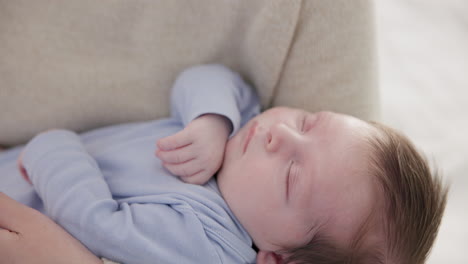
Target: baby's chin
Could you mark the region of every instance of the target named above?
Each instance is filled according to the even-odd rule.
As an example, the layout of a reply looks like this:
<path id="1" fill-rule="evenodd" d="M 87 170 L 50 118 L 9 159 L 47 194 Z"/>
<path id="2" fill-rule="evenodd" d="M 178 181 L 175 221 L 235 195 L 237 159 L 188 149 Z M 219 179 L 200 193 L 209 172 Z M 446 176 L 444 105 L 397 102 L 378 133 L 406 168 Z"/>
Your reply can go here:
<path id="1" fill-rule="evenodd" d="M 224 155 L 223 166 L 227 163 L 240 158 L 242 154 L 241 147 L 242 146 L 239 133 L 237 133 L 237 134 L 230 138 L 226 144 Z"/>
<path id="2" fill-rule="evenodd" d="M 222 188 L 229 183 L 228 182 L 233 181 L 229 179 L 229 178 L 236 175 L 232 170 L 233 170 L 233 166 L 235 166 L 236 160 L 240 160 L 240 156 L 237 154 L 236 147 L 236 142 L 234 138 L 234 137 L 230 139 L 226 145 L 223 162 L 220 168 L 217 173 L 217 181 L 220 191 L 223 195 L 224 197 L 223 191 L 227 191 L 225 190 L 229 188 Z"/>

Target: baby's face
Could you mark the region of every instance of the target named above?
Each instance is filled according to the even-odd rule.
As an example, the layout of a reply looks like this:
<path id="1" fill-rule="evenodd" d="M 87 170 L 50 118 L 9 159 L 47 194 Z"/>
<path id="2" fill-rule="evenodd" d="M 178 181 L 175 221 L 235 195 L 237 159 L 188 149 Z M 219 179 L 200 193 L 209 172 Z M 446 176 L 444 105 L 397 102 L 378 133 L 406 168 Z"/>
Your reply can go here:
<path id="1" fill-rule="evenodd" d="M 258 248 L 262 250 L 273 251 L 302 245 L 308 242 L 321 227 L 332 238 L 344 243 L 348 241 L 370 211 L 376 195 L 372 179 L 368 174 L 368 147 L 364 140 L 373 130 L 367 123 L 349 116 L 329 112 L 311 113 L 296 109 L 282 107 L 268 110 L 247 123 L 227 144 L 224 163 L 218 174 L 218 183 L 223 196 L 236 216 L 252 237 Z"/>

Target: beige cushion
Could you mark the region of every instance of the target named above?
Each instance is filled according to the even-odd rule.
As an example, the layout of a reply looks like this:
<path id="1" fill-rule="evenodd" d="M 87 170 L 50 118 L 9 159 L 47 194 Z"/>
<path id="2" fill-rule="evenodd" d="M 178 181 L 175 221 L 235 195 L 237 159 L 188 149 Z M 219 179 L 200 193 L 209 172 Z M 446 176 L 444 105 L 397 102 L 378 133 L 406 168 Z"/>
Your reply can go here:
<path id="1" fill-rule="evenodd" d="M 168 116 L 168 98 L 171 86 L 178 73 L 187 67 L 203 63 L 223 63 L 240 73 L 258 89 L 264 109 L 273 105 L 286 105 L 300 107 L 313 111 L 325 109 L 348 113 L 367 119 L 377 116 L 377 100 L 372 4 L 364 0 L 307 1 L 259 0 L 239 1 L 206 0 L 202 1 L 104 0 L 99 1 L 91 0 L 0 0 L 0 145 L 15 145 L 25 142 L 37 133 L 50 128 L 67 128 L 79 132 L 107 125 L 124 122 L 146 120 Z"/>

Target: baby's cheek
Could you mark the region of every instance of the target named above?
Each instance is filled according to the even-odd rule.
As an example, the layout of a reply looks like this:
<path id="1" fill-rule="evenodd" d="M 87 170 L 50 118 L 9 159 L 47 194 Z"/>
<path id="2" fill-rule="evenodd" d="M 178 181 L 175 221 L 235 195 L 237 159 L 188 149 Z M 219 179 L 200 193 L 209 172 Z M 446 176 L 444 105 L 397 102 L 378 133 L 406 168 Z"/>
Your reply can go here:
<path id="1" fill-rule="evenodd" d="M 271 164 L 260 161 L 258 161 L 245 172 L 249 174 L 249 177 L 252 182 L 252 184 L 257 184 L 259 188 L 264 188 L 268 185 L 272 178 L 272 172 L 266 168 L 273 166 Z"/>

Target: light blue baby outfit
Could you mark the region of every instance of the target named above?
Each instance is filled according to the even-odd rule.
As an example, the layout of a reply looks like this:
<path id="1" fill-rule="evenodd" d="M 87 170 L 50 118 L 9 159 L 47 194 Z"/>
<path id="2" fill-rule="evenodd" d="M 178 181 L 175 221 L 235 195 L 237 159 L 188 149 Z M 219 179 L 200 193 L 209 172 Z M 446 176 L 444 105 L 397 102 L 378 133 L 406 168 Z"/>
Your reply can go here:
<path id="1" fill-rule="evenodd" d="M 225 116 L 232 122 L 234 134 L 250 119 L 259 113 L 260 109 L 258 98 L 251 88 L 235 73 L 222 65 L 201 65 L 186 70 L 176 79 L 171 96 L 171 118 L 147 122 L 123 124 L 95 130 L 79 135 L 67 130 L 56 130 L 41 134 L 29 142 L 25 148 L 24 164 L 34 185 L 34 188 L 22 179 L 16 168 L 16 160 L 23 147 L 21 146 L 0 154 L 0 190 L 11 197 L 48 215 L 89 248 L 94 254 L 127 264 L 150 263 L 254 263 L 256 254 L 252 247 L 251 238 L 230 210 L 219 192 L 215 177 L 203 186 L 184 183 L 163 168 L 159 159 L 154 155 L 157 140 L 180 131 L 191 121 L 202 114 L 213 113 Z"/>

